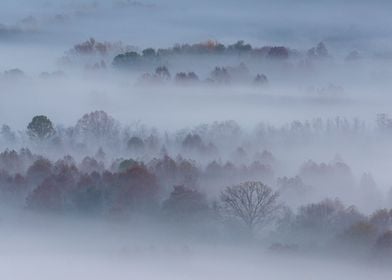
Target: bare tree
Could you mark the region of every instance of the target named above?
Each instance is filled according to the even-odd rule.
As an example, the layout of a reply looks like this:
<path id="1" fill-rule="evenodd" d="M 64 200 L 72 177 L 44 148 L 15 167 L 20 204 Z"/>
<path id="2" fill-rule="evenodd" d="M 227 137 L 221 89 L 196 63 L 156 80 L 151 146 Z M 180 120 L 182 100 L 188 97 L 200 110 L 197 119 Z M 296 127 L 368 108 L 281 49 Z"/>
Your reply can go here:
<path id="1" fill-rule="evenodd" d="M 260 182 L 246 182 L 241 184 L 226 188 L 221 194 L 220 200 L 223 204 L 223 208 L 229 215 L 237 218 L 244 222 L 247 227 L 252 230 L 257 226 L 265 225 L 273 220 L 281 206 L 277 202 L 278 192 L 273 192 L 272 189 Z"/>
<path id="2" fill-rule="evenodd" d="M 112 117 L 103 111 L 95 111 L 88 114 L 86 114 L 80 119 L 78 121 L 75 127 L 76 132 L 86 141 L 91 141 L 89 142 L 95 141 L 99 143 L 114 143 L 117 139 L 119 135 L 120 131 L 120 126 L 118 122 Z"/>

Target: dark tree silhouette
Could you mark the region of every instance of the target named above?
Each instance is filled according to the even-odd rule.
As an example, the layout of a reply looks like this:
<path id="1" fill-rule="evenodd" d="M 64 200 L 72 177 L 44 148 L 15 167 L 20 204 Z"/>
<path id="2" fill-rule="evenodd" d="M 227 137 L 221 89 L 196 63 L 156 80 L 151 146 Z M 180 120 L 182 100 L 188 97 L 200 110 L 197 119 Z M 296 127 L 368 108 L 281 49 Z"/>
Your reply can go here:
<path id="1" fill-rule="evenodd" d="M 191 149 L 199 150 L 199 151 L 204 149 L 204 145 L 202 140 L 200 136 L 197 134 L 188 134 L 185 138 L 182 143 L 182 146 L 186 149 L 193 150 Z"/>
<path id="2" fill-rule="evenodd" d="M 128 149 L 132 151 L 137 152 L 143 151 L 144 147 L 145 149 L 145 144 L 143 140 L 140 137 L 134 136 L 128 140 L 127 145 Z"/>
<path id="3" fill-rule="evenodd" d="M 254 84 L 257 85 L 264 85 L 268 83 L 268 79 L 266 75 L 262 74 L 257 74 L 255 78 L 254 79 Z"/>
<path id="4" fill-rule="evenodd" d="M 198 76 L 193 72 L 187 72 L 189 73 L 182 72 L 180 72 L 176 74 L 175 79 L 176 83 L 181 84 L 190 84 L 198 82 L 199 80 Z"/>
<path id="5" fill-rule="evenodd" d="M 382 234 L 377 240 L 375 244 L 375 248 L 377 251 L 377 253 L 383 256 L 388 257 L 390 258 L 392 255 L 392 230 L 389 230 Z"/>
<path id="6" fill-rule="evenodd" d="M 163 80 L 169 80 L 171 77 L 170 73 L 166 66 L 160 66 L 156 68 L 155 73 L 157 77 Z"/>
<path id="7" fill-rule="evenodd" d="M 223 204 L 223 208 L 229 215 L 239 219 L 252 231 L 257 226 L 261 226 L 270 222 L 275 218 L 280 206 L 277 202 L 278 193 L 273 191 L 272 189 L 260 182 L 247 182 L 227 188 L 221 193 L 220 199 Z"/>
<path id="8" fill-rule="evenodd" d="M 320 42 L 317 46 L 308 50 L 307 55 L 311 58 L 328 58 L 329 56 L 328 50 L 323 42 Z"/>
<path id="9" fill-rule="evenodd" d="M 142 52 L 143 56 L 146 57 L 152 57 L 156 56 L 156 52 L 155 49 L 151 48 L 146 48 L 148 49 L 144 49 Z"/>
<path id="10" fill-rule="evenodd" d="M 225 84 L 230 83 L 231 79 L 231 77 L 228 71 L 225 67 L 215 67 L 215 69 L 211 72 L 210 79 L 214 82 L 220 83 L 221 84 Z"/>
<path id="11" fill-rule="evenodd" d="M 179 186 L 174 186 L 174 190 L 171 192 L 170 196 L 163 204 L 163 211 L 170 216 L 178 218 L 182 220 L 187 220 L 190 218 L 200 215 L 206 214 L 209 208 L 207 200 L 205 196 L 196 190 L 185 187 L 181 185 Z"/>
<path id="12" fill-rule="evenodd" d="M 26 176 L 29 181 L 33 183 L 41 183 L 43 180 L 51 175 L 53 166 L 52 167 L 52 163 L 48 160 L 43 158 L 37 160 L 28 168 Z"/>
<path id="13" fill-rule="evenodd" d="M 238 41 L 234 44 L 228 46 L 228 50 L 230 51 L 234 51 L 240 53 L 244 52 L 248 52 L 248 51 L 252 50 L 252 46 L 249 44 L 245 44 L 243 40 L 239 40 L 241 41 Z"/>
<path id="14" fill-rule="evenodd" d="M 39 115 L 34 117 L 27 127 L 28 133 L 31 138 L 44 139 L 45 139 L 49 138 L 55 134 L 55 129 L 54 131 L 53 125 L 49 118 L 43 115 Z"/>
<path id="15" fill-rule="evenodd" d="M 60 189 L 54 178 L 47 178 L 28 196 L 26 200 L 27 206 L 31 209 L 45 211 L 49 210 L 50 211 L 60 211 L 63 207 L 63 203 L 62 194 Z"/>
<path id="16" fill-rule="evenodd" d="M 289 57 L 289 51 L 286 47 L 280 46 L 278 47 L 271 47 L 269 51 L 267 56 L 270 58 L 277 59 L 288 59 Z"/>
<path id="17" fill-rule="evenodd" d="M 131 67 L 140 66 L 141 62 L 141 57 L 137 52 L 131 51 L 132 52 L 127 52 L 123 54 L 120 54 L 114 57 L 113 61 L 113 65 L 117 67 Z"/>

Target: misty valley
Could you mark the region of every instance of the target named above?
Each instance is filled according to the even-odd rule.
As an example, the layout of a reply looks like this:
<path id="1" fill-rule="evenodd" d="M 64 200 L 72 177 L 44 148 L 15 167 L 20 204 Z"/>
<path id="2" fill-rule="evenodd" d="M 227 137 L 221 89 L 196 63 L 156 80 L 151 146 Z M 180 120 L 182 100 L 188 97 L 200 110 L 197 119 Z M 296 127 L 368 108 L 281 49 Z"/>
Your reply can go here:
<path id="1" fill-rule="evenodd" d="M 392 275 L 392 122 L 391 99 L 392 77 L 391 21 L 387 12 L 392 6 L 388 1 L 321 1 L 291 0 L 199 1 L 61 0 L 51 1 L 3 0 L 0 8 L 0 279 L 257 279 L 390 279 Z"/>

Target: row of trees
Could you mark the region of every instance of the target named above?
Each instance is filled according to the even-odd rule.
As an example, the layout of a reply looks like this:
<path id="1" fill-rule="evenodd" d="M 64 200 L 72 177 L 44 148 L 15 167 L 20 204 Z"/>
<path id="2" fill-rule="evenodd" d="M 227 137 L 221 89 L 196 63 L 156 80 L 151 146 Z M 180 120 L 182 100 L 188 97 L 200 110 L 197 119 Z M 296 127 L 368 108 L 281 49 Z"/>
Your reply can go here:
<path id="1" fill-rule="evenodd" d="M 188 59 L 196 58 L 207 58 L 210 60 L 218 59 L 224 56 L 228 56 L 237 57 L 254 62 L 256 58 L 268 61 L 286 61 L 290 58 L 299 58 L 307 61 L 320 60 L 324 60 L 331 57 L 324 43 L 320 42 L 317 46 L 310 49 L 304 52 L 294 50 L 284 46 L 272 46 L 254 47 L 242 41 L 237 42 L 226 46 L 216 41 L 208 41 L 203 43 L 189 44 L 177 44 L 173 47 L 165 49 L 161 49 L 147 48 L 140 52 L 134 50 L 122 53 L 115 56 L 112 63 L 114 67 L 122 69 L 138 70 L 143 69 L 150 69 L 155 66 L 167 63 L 172 64 L 182 57 L 187 56 Z"/>
<path id="2" fill-rule="evenodd" d="M 77 135 L 84 138 L 84 141 L 91 141 L 104 138 L 116 138 L 119 133 L 119 123 L 109 115 L 103 111 L 95 111 L 84 115 L 78 121 L 73 129 L 67 132 L 72 135 Z M 32 139 L 43 140 L 52 138 L 57 134 L 53 123 L 47 116 L 41 115 L 36 115 L 27 126 L 27 133 Z M 9 136 L 12 132 L 8 126 L 3 126 L 2 133 Z"/>
<path id="3" fill-rule="evenodd" d="M 73 164 L 71 159 L 64 159 L 52 164 L 47 160 L 40 158 L 30 167 L 25 175 L 7 176 L 4 172 L 0 174 L 1 197 L 7 199 L 9 204 L 16 195 L 24 193 L 25 202 L 20 204 L 30 210 L 46 213 L 110 216 L 115 215 L 127 216 L 134 213 L 150 215 L 180 227 L 195 224 L 204 226 L 220 224 L 228 230 L 234 226 L 244 228 L 245 232 L 255 234 L 269 226 L 273 231 L 271 241 L 278 242 L 271 249 L 298 249 L 316 245 L 321 246 L 346 248 L 360 252 L 376 248 L 380 253 L 392 254 L 392 210 L 381 209 L 368 216 L 361 213 L 353 206 L 347 207 L 338 200 L 326 200 L 301 206 L 295 212 L 283 204 L 278 192 L 259 181 L 248 181 L 223 188 L 217 197 L 208 197 L 196 188 L 187 187 L 183 185 L 176 185 L 170 193 L 165 195 L 162 189 L 162 183 L 157 176 L 142 164 L 135 162 L 122 162 L 117 173 L 106 170 L 100 172 L 94 171 L 90 173 L 82 171 L 82 167 L 78 168 Z M 210 230 L 215 231 L 213 225 Z"/>
<path id="4" fill-rule="evenodd" d="M 350 187 L 354 183 L 350 168 L 340 160 L 327 164 L 310 161 L 305 163 L 294 178 L 279 178 L 275 183 L 273 169 L 276 160 L 270 152 L 263 152 L 260 156 L 260 161 L 249 165 L 215 162 L 211 162 L 204 168 L 197 162 L 181 158 L 173 159 L 166 155 L 149 161 L 141 161 L 133 159 L 114 159 L 108 168 L 104 160 L 105 154 L 102 149 L 95 157 L 86 157 L 78 165 L 72 157 L 68 156 L 54 163 L 39 155 L 33 154 L 26 148 L 19 152 L 9 151 L 0 154 L 0 175 L 1 197 L 7 202 L 31 209 L 47 212 L 99 215 L 141 213 L 175 221 L 217 223 L 227 226 L 243 224 L 247 231 L 255 232 L 267 225 L 278 223 L 276 236 L 276 240 L 285 244 L 302 244 L 312 240 L 325 243 L 333 237 L 335 245 L 341 242 L 367 248 L 387 243 L 390 227 L 387 222 L 385 228 L 375 221 L 388 220 L 388 209 L 368 217 L 352 207 L 346 207 L 340 201 L 330 200 L 301 206 L 297 212 L 281 205 L 283 202 L 289 205 L 293 196 L 304 196 L 308 193 L 314 191 L 316 185 L 325 182 L 325 189 L 328 194 L 333 186 L 339 189 Z M 191 150 L 197 154 L 203 151 L 208 154 L 213 153 L 214 147 L 205 144 L 206 139 L 210 140 L 230 137 L 234 139 L 241 134 L 241 129 L 232 123 L 224 125 L 216 123 L 213 127 L 200 127 L 192 133 L 184 133 L 180 142 L 184 151 Z M 103 136 L 118 123 L 102 111 L 84 115 L 78 122 L 75 131 L 81 131 L 91 139 Z M 52 138 L 58 133 L 49 119 L 44 116 L 35 116 L 27 127 L 29 137 L 43 143 Z M 137 150 L 142 149 L 149 150 L 154 141 L 146 141 L 142 137 L 132 136 L 127 142 L 129 149 Z M 351 129 L 352 123 L 339 119 L 331 123 L 341 130 Z M 374 185 L 370 176 L 365 176 L 364 183 Z M 3 133 L 12 138 L 12 132 L 8 127 Z M 297 125 L 302 129 L 314 129 L 311 124 L 305 126 Z M 242 149 L 238 149 L 238 158 L 246 152 Z M 320 127 L 324 127 L 324 123 L 314 122 Z M 268 182 L 271 188 L 260 182 Z M 365 239 L 366 233 L 371 237 Z M 171 191 L 172 185 L 177 187 Z M 281 195 L 279 200 L 277 189 Z M 231 186 L 222 190 L 227 185 Z"/>
<path id="5" fill-rule="evenodd" d="M 133 127 L 123 127 L 112 117 L 103 111 L 96 111 L 84 115 L 77 121 L 76 125 L 66 128 L 54 125 L 52 121 L 46 116 L 41 115 L 33 117 L 25 132 L 16 132 L 4 124 L 0 130 L 0 141 L 6 146 L 11 146 L 19 142 L 25 147 L 36 149 L 38 143 L 39 152 L 44 152 L 48 149 L 61 150 L 63 154 L 78 155 L 78 159 L 94 154 L 99 157 L 106 158 L 107 163 L 120 154 L 127 157 L 138 158 L 144 161 L 165 155 L 175 157 L 179 154 L 205 163 L 214 161 L 221 162 L 232 160 L 241 164 L 247 164 L 258 161 L 264 164 L 271 164 L 274 160 L 272 154 L 265 151 L 265 147 L 284 148 L 323 141 L 327 144 L 331 141 L 339 144 L 339 139 L 350 140 L 352 144 L 361 143 L 361 139 L 368 139 L 368 135 L 375 132 L 359 120 L 349 121 L 343 118 L 339 118 L 325 120 L 319 119 L 303 122 L 295 121 L 289 124 L 277 127 L 263 123 L 258 125 L 251 133 L 242 130 L 240 126 L 233 121 L 221 122 L 197 126 L 191 129 L 185 129 L 170 133 L 161 134 L 152 128 L 137 124 Z M 312 169 L 311 173 L 317 173 L 315 168 L 311 168 L 311 162 L 308 162 L 308 169 Z M 301 176 L 306 177 L 306 172 L 301 171 Z M 328 168 L 324 168 L 324 174 Z"/>
<path id="6" fill-rule="evenodd" d="M 130 131 L 126 126 L 122 132 L 121 127 L 118 121 L 103 111 L 95 111 L 84 115 L 78 121 L 75 127 L 64 130 L 54 124 L 47 116 L 41 115 L 35 116 L 27 126 L 27 133 L 31 138 L 38 139 L 47 139 L 60 134 L 64 136 L 71 136 L 82 135 L 87 138 L 91 139 L 110 138 L 115 138 L 119 136 L 123 133 L 130 134 L 132 133 L 137 134 L 128 138 L 137 137 L 139 141 L 145 141 L 140 137 L 147 137 L 142 135 L 147 131 L 154 133 L 155 129 L 142 126 L 137 127 L 138 131 Z M 262 122 L 255 127 L 252 137 L 263 138 L 266 142 L 268 139 L 285 138 L 293 139 L 300 137 L 304 138 L 319 137 L 335 136 L 339 134 L 356 135 L 365 134 L 371 132 L 370 127 L 366 126 L 365 122 L 358 119 L 350 120 L 341 117 L 337 117 L 333 119 L 323 119 L 319 118 L 302 122 L 300 121 L 294 121 L 278 127 Z M 209 125 L 205 124 L 189 129 L 176 131 L 175 139 L 179 137 L 185 140 L 188 135 L 193 135 L 203 141 L 211 142 L 224 140 L 229 134 L 235 141 L 244 136 L 244 132 L 238 124 L 233 121 L 228 121 L 224 122 L 216 122 Z M 377 127 L 383 130 L 388 130 L 390 120 L 386 114 L 380 114 L 377 118 Z M 17 136 L 8 125 L 3 125 L 0 132 L 4 138 L 14 139 Z M 160 77 L 169 77 L 171 76 L 165 67 L 158 71 Z"/>
<path id="7" fill-rule="evenodd" d="M 231 163 L 222 164 L 217 162 L 212 162 L 205 168 L 200 167 L 199 164 L 192 160 L 179 157 L 173 159 L 166 155 L 160 158 L 155 158 L 149 161 L 139 161 L 132 159 L 127 159 L 119 158 L 114 160 L 108 165 L 103 162 L 103 157 L 98 154 L 96 157 L 86 157 L 78 163 L 75 159 L 70 156 L 66 156 L 58 161 L 53 162 L 39 155 L 31 153 L 29 149 L 22 149 L 19 153 L 7 150 L 0 154 L 0 164 L 1 176 L 4 182 L 8 182 L 0 189 L 12 196 L 14 194 L 7 192 L 12 189 L 28 190 L 43 182 L 45 178 L 56 175 L 60 167 L 67 166 L 74 170 L 79 174 L 87 174 L 96 173 L 100 175 L 104 174 L 105 172 L 118 173 L 126 172 L 128 169 L 136 167 L 143 169 L 146 173 L 150 173 L 156 178 L 163 193 L 168 192 L 173 185 L 184 185 L 195 188 L 201 185 L 207 186 L 212 185 L 222 185 L 224 181 L 232 181 L 245 180 L 251 178 L 271 181 L 273 177 L 273 172 L 271 167 L 267 164 L 256 162 L 250 165 L 235 165 Z M 23 200 L 24 193 L 22 193 L 16 198 Z M 21 188 L 20 182 L 23 182 L 24 188 Z"/>
<path id="8" fill-rule="evenodd" d="M 102 111 L 96 111 L 83 116 L 74 127 L 66 128 L 55 126 L 47 116 L 35 116 L 29 124 L 25 133 L 17 133 L 7 126 L 3 126 L 0 132 L 2 143 L 8 146 L 18 143 L 50 158 L 58 158 L 68 154 L 81 161 L 85 158 L 91 158 L 97 161 L 99 167 L 89 169 L 100 172 L 105 168 L 112 166 L 119 166 L 121 162 L 141 162 L 148 166 L 160 165 L 162 169 L 175 170 L 175 166 L 187 166 L 189 172 L 179 175 L 177 180 L 167 181 L 168 185 L 183 184 L 193 186 L 198 182 L 208 186 L 215 184 L 229 183 L 230 180 L 262 180 L 267 183 L 282 188 L 282 196 L 298 197 L 298 203 L 302 203 L 319 193 L 349 196 L 350 191 L 361 190 L 356 197 L 366 196 L 374 198 L 374 203 L 384 200 L 378 191 L 376 185 L 370 174 L 357 179 L 352 173 L 350 167 L 339 157 L 329 163 L 307 161 L 302 165 L 298 162 L 298 181 L 294 178 L 276 178 L 275 174 L 281 174 L 281 169 L 285 162 L 274 157 L 265 147 L 272 147 L 282 149 L 294 148 L 300 145 L 323 141 L 328 145 L 328 138 L 348 137 L 353 145 L 370 132 L 360 121 L 350 122 L 341 118 L 326 121 L 318 120 L 307 122 L 294 122 L 290 125 L 277 128 L 270 126 L 260 126 L 250 135 L 242 131 L 240 126 L 233 122 L 215 123 L 160 136 L 157 132 L 142 126 L 131 130 L 122 128 L 117 121 Z M 29 165 L 35 160 L 28 149 L 22 149 L 21 156 L 12 150 L 0 154 L 0 164 L 9 174 L 24 173 Z M 168 177 L 163 170 L 160 180 Z M 184 182 L 186 173 L 188 182 Z M 115 167 L 110 171 L 118 171 Z M 332 182 L 331 186 L 325 182 Z"/>
<path id="9" fill-rule="evenodd" d="M 142 163 L 130 160 L 117 161 L 108 171 L 102 164 L 91 158 L 85 158 L 77 167 L 72 157 L 67 157 L 54 163 L 44 158 L 32 154 L 27 150 L 23 150 L 18 156 L 26 162 L 33 161 L 27 168 L 26 172 L 12 175 L 4 169 L 12 167 L 3 165 L 0 180 L 2 198 L 20 195 L 20 199 L 26 199 L 26 205 L 30 208 L 48 211 L 70 211 L 77 210 L 81 212 L 104 211 L 145 209 L 154 210 L 153 204 L 163 200 L 163 208 L 169 211 L 176 211 L 180 214 L 191 212 L 193 207 L 203 209 L 206 214 L 210 204 L 205 196 L 197 190 L 197 185 L 187 188 L 185 184 L 191 185 L 191 172 L 197 172 L 188 161 L 182 163 L 170 162 L 168 158 L 151 163 L 149 167 Z M 290 233 L 296 228 L 302 230 L 310 230 L 314 235 L 319 231 L 330 235 L 330 231 L 339 232 L 354 224 L 367 221 L 379 229 L 379 233 L 388 230 L 392 224 L 392 212 L 378 211 L 367 220 L 364 215 L 360 213 L 353 207 L 346 208 L 339 200 L 326 200 L 320 203 L 300 207 L 296 216 L 287 208 L 283 207 L 278 200 L 279 194 L 259 181 L 250 181 L 229 187 L 221 192 L 219 197 L 221 213 L 238 219 L 251 230 L 269 223 L 277 218 L 281 217 L 281 232 L 284 232 L 283 227 L 290 227 Z M 16 165 L 12 160 L 13 153 L 5 153 L 1 155 L 3 163 L 7 158 L 11 165 Z M 167 185 L 175 185 L 174 191 L 170 193 L 169 199 L 164 199 L 168 191 Z M 182 175 L 184 180 L 182 185 L 176 185 L 176 178 Z M 282 177 L 280 184 L 287 187 L 290 180 Z M 177 201 L 177 199 L 196 200 L 192 202 Z M 295 179 L 297 185 L 301 185 L 300 179 Z"/>
<path id="10" fill-rule="evenodd" d="M 65 65 L 72 64 L 84 63 L 87 68 L 104 68 L 111 63 L 116 67 L 132 69 L 144 68 L 151 65 L 155 66 L 163 64 L 171 60 L 176 57 L 187 56 L 221 56 L 225 55 L 230 56 L 249 57 L 252 59 L 261 59 L 286 61 L 291 58 L 300 58 L 308 61 L 329 59 L 331 56 L 324 42 L 320 42 L 314 47 L 312 47 L 307 50 L 296 50 L 286 46 L 254 46 L 241 40 L 231 44 L 224 44 L 214 40 L 209 40 L 204 42 L 191 44 L 176 44 L 172 47 L 166 48 L 148 48 L 140 50 L 134 46 L 127 45 L 121 42 L 99 42 L 92 37 L 84 42 L 76 44 L 61 58 L 60 62 Z M 347 61 L 352 61 L 360 59 L 362 55 L 356 50 L 349 52 L 345 59 Z"/>
<path id="11" fill-rule="evenodd" d="M 324 42 L 320 42 L 314 47 L 308 49 L 298 50 L 293 49 L 287 46 L 254 46 L 241 40 L 234 43 L 225 45 L 217 41 L 211 40 L 204 42 L 192 44 L 176 44 L 172 47 L 166 48 L 150 48 L 142 49 L 119 42 L 99 41 L 91 38 L 83 42 L 76 44 L 63 55 L 59 60 L 59 66 L 64 70 L 63 66 L 78 65 L 82 66 L 88 70 L 92 70 L 109 69 L 111 65 L 118 69 L 126 69 L 140 72 L 151 71 L 155 68 L 164 65 L 182 65 L 175 70 L 181 72 L 187 69 L 186 65 L 177 62 L 189 60 L 198 69 L 206 65 L 206 62 L 210 62 L 209 67 L 219 63 L 213 61 L 218 61 L 222 62 L 226 59 L 255 64 L 260 66 L 264 65 L 272 69 L 276 66 L 283 65 L 283 69 L 287 70 L 291 62 L 297 62 L 300 69 L 312 69 L 313 62 L 320 61 L 328 61 L 332 57 Z M 360 59 L 361 55 L 358 51 L 354 50 L 347 55 L 345 61 L 349 62 Z M 51 75 L 44 73 L 43 77 L 57 77 L 58 72 Z M 263 68 L 260 72 L 266 72 Z"/>
<path id="12" fill-rule="evenodd" d="M 21 154 L 10 150 L 0 154 L 0 167 L 13 176 L 18 173 L 23 175 L 31 164 L 37 159 L 38 155 L 31 155 L 31 151 L 54 160 L 69 154 L 79 162 L 84 162 L 83 172 L 102 172 L 106 169 L 118 173 L 120 164 L 123 171 L 130 164 L 136 162 L 143 163 L 165 186 L 166 190 L 173 185 L 185 185 L 189 187 L 202 186 L 206 188 L 225 185 L 248 180 L 262 181 L 281 191 L 282 198 L 290 198 L 291 206 L 296 206 L 327 195 L 338 196 L 362 207 L 367 205 L 372 208 L 387 202 L 389 198 L 378 191 L 377 184 L 370 174 L 364 173 L 361 178 L 353 175 L 363 170 L 353 170 L 338 156 L 331 162 L 321 162 L 298 160 L 289 166 L 285 161 L 284 152 L 303 147 L 304 143 L 330 148 L 330 143 L 341 143 L 341 139 L 348 139 L 352 145 L 362 145 L 362 139 L 366 140 L 372 131 L 361 122 L 337 118 L 333 120 L 317 120 L 306 122 L 297 122 L 278 128 L 271 126 L 260 126 L 250 133 L 243 131 L 239 125 L 234 122 L 219 122 L 161 135 L 156 131 L 139 125 L 132 128 L 122 128 L 116 120 L 101 110 L 84 115 L 73 127 L 67 128 L 56 126 L 45 116 L 35 116 L 28 125 L 26 132 L 14 132 L 9 126 L 3 126 L 0 132 L 2 145 L 16 148 L 27 147 L 31 150 L 22 149 Z M 296 171 L 293 177 L 285 178 L 286 167 Z M 281 155 L 276 159 L 271 151 Z M 336 142 L 330 142 L 329 137 Z"/>
<path id="13" fill-rule="evenodd" d="M 147 59 L 165 58 L 176 55 L 220 55 L 224 54 L 231 55 L 250 55 L 258 57 L 263 57 L 273 59 L 287 59 L 291 56 L 298 56 L 299 52 L 284 46 L 272 46 L 254 47 L 251 45 L 240 40 L 233 44 L 225 45 L 219 42 L 210 40 L 206 42 L 193 44 L 177 44 L 171 48 L 161 49 L 148 48 L 143 50 L 140 55 L 137 51 L 127 52 L 119 55 L 114 58 L 113 63 L 114 65 L 119 66 L 125 63 L 132 63 L 132 61 Z M 310 58 L 329 58 L 329 53 L 324 43 L 320 42 L 317 46 L 310 49 L 305 54 Z"/>
<path id="14" fill-rule="evenodd" d="M 157 62 L 172 56 L 185 55 L 242 55 L 246 54 L 254 56 L 271 58 L 272 59 L 288 59 L 290 55 L 296 54 L 296 52 L 283 46 L 266 46 L 259 48 L 253 48 L 250 44 L 246 44 L 244 41 L 239 41 L 233 44 L 226 46 L 216 41 L 208 41 L 204 43 L 188 44 L 176 44 L 174 47 L 165 49 L 158 49 L 158 50 L 151 48 L 144 49 L 140 55 L 137 51 L 126 52 L 115 57 L 112 64 L 119 67 L 126 66 L 130 66 L 133 64 Z M 326 50 L 325 46 L 321 43 L 325 50 Z"/>
<path id="15" fill-rule="evenodd" d="M 339 252 L 352 253 L 358 256 L 366 256 L 370 253 L 392 256 L 392 209 L 380 209 L 367 216 L 357 210 L 355 206 L 346 206 L 337 199 L 326 199 L 318 203 L 313 203 L 302 206 L 294 213 L 289 209 L 286 208 L 284 214 L 280 220 L 274 234 L 275 239 L 284 243 L 277 243 L 271 248 L 275 250 L 298 250 L 299 247 L 310 249 L 316 249 L 311 246 L 320 246 L 330 252 Z"/>
<path id="16" fill-rule="evenodd" d="M 14 164 L 18 157 L 26 162 L 33 161 L 24 173 L 17 173 L 13 176 L 5 170 L 11 166 L 3 166 L 0 176 L 0 190 L 2 200 L 12 204 L 25 205 L 27 208 L 46 212 L 90 214 L 100 215 L 104 214 L 138 212 L 150 213 L 159 210 L 162 199 L 162 211 L 172 217 L 181 216 L 198 216 L 202 213 L 209 216 L 213 210 L 205 195 L 198 191 L 196 184 L 192 188 L 177 184 L 166 200 L 165 185 L 176 182 L 178 176 L 183 176 L 184 183 L 192 186 L 192 165 L 185 163 L 178 165 L 174 162 L 169 164 L 168 159 L 152 162 L 149 168 L 142 163 L 130 160 L 124 160 L 113 165 L 114 171 L 106 170 L 102 164 L 91 158 L 85 158 L 78 167 L 70 156 L 53 163 L 42 157 L 33 155 L 28 150 L 24 150 L 14 158 L 15 154 L 7 152 L 1 155 L 3 162 L 8 161 Z M 260 182 L 246 182 L 246 183 L 227 188 L 222 191 L 220 199 L 222 203 L 220 208 L 229 216 L 237 218 L 251 230 L 256 226 L 271 220 L 275 216 L 278 209 L 277 200 L 278 194 Z"/>
<path id="17" fill-rule="evenodd" d="M 211 72 L 209 76 L 204 82 L 208 84 L 219 84 L 219 85 L 235 83 L 251 83 L 255 85 L 265 85 L 268 83 L 268 79 L 266 75 L 262 74 L 258 74 L 253 78 L 249 70 L 245 64 L 241 62 L 241 64 L 235 67 L 216 67 Z M 172 80 L 170 72 L 166 66 L 160 66 L 156 68 L 154 73 L 144 73 L 141 77 L 139 83 L 145 85 L 161 85 Z M 175 75 L 174 82 L 178 85 L 196 85 L 202 82 L 197 74 L 193 72 L 180 72 Z"/>

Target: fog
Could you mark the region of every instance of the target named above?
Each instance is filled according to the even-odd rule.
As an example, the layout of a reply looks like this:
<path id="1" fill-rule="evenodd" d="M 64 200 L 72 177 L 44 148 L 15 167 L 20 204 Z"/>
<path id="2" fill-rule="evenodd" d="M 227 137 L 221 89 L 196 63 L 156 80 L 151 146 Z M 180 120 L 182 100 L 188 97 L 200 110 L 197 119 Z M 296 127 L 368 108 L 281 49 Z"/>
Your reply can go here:
<path id="1" fill-rule="evenodd" d="M 2 0 L 0 7 L 0 279 L 199 279 L 203 278 L 236 279 L 270 278 L 275 279 L 390 279 L 392 256 L 392 113 L 391 109 L 392 65 L 390 1 L 230 0 L 205 1 L 58 0 L 52 1 Z"/>

